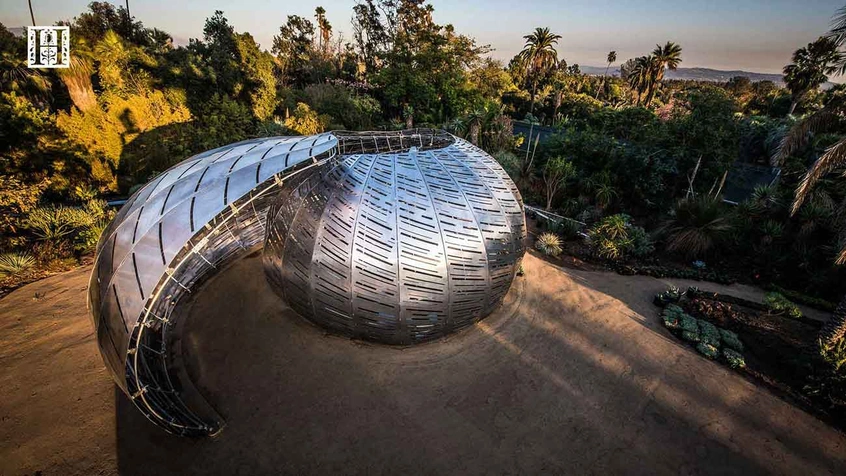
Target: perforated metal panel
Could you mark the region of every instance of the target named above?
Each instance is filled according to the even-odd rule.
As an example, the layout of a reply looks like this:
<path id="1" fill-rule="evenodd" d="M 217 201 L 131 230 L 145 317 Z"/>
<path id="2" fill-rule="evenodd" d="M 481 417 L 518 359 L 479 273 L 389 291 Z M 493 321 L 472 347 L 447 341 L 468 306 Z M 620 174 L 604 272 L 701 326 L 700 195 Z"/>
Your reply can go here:
<path id="1" fill-rule="evenodd" d="M 185 435 L 208 435 L 222 428 L 222 420 L 188 380 L 181 359 L 181 327 L 184 321 L 186 297 L 226 264 L 267 244 L 264 255 L 267 280 L 303 315 L 335 331 L 389 343 L 412 343 L 430 339 L 467 325 L 488 314 L 500 302 L 510 284 L 522 253 L 525 230 L 522 202 L 513 183 L 495 161 L 480 150 L 441 131 L 417 130 L 375 133 L 330 133 L 308 137 L 280 137 L 245 141 L 196 155 L 169 169 L 134 194 L 99 239 L 89 292 L 89 303 L 101 352 L 117 383 L 146 416 L 169 431 Z"/>
<path id="2" fill-rule="evenodd" d="M 297 312 L 327 329 L 344 334 L 390 344 L 409 344 L 432 339 L 468 325 L 489 314 L 500 302 L 509 288 L 524 251 L 525 225 L 521 199 L 512 181 L 492 158 L 467 142 L 434 131 L 413 136 L 408 134 L 380 135 L 372 142 L 355 142 L 362 137 L 339 135 L 340 149 L 346 153 L 341 161 L 324 164 L 319 178 L 297 192 L 296 209 L 285 208 L 271 217 L 265 255 L 265 268 L 275 288 Z M 360 153 L 380 149 L 380 153 Z"/>
<path id="3" fill-rule="evenodd" d="M 103 233 L 98 244 L 89 290 L 89 303 L 102 355 L 116 382 L 146 416 L 170 431 L 181 434 L 208 434 L 218 430 L 223 422 L 184 376 L 179 360 L 178 335 L 183 299 L 204 280 L 230 261 L 260 247 L 264 239 L 267 210 L 283 184 L 294 182 L 325 161 L 337 159 L 337 139 L 329 133 L 311 137 L 279 137 L 241 142 L 203 153 L 183 161 L 160 175 L 133 195 Z"/>

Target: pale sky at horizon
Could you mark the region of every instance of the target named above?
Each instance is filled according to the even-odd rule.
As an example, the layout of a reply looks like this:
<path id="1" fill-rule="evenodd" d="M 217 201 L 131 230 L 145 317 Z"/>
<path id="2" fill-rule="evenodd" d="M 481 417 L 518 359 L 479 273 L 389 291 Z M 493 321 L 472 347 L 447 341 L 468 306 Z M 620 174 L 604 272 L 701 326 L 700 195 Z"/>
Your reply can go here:
<path id="1" fill-rule="evenodd" d="M 793 51 L 822 35 L 829 29 L 831 18 L 846 0 L 769 1 L 729 0 L 694 1 L 686 0 L 580 0 L 565 2 L 530 0 L 470 0 L 458 2 L 432 0 L 435 21 L 440 24 L 452 23 L 459 33 L 475 37 L 479 44 L 490 44 L 495 50 L 491 55 L 506 61 L 522 48 L 523 36 L 538 26 L 546 26 L 563 37 L 558 46 L 559 56 L 571 63 L 595 66 L 603 65 L 608 51 L 617 50 L 618 62 L 647 53 L 659 42 L 674 41 L 683 47 L 683 67 L 703 67 L 728 70 L 738 69 L 764 73 L 780 73 Z M 217 9 L 222 10 L 238 31 L 249 31 L 263 48 L 269 49 L 272 38 L 291 13 L 313 19 L 314 8 L 319 5 L 324 7 L 336 33 L 340 30 L 349 40 L 351 31 L 350 20 L 355 0 L 314 0 L 278 5 L 258 0 L 240 0 L 236 2 L 217 0 L 129 0 L 131 13 L 148 27 L 155 27 L 169 32 L 178 44 L 186 44 L 188 38 L 201 38 L 204 21 Z M 37 24 L 42 25 L 70 19 L 87 9 L 89 0 L 32 0 Z M 9 28 L 31 24 L 26 0 L 0 0 L 0 21 Z M 118 6 L 124 1 L 110 1 Z"/>

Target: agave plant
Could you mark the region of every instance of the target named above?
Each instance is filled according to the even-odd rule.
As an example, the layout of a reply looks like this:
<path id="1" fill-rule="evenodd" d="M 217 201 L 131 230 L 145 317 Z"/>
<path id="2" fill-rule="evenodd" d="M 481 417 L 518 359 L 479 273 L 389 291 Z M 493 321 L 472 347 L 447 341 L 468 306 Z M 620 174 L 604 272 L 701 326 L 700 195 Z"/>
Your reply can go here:
<path id="1" fill-rule="evenodd" d="M 535 246 L 538 250 L 547 255 L 555 257 L 561 254 L 562 251 L 560 238 L 555 234 L 546 232 L 538 236 Z"/>
<path id="2" fill-rule="evenodd" d="M 661 233 L 667 236 L 667 249 L 672 252 L 679 252 L 689 258 L 701 257 L 707 254 L 721 238 L 731 230 L 731 223 L 724 214 L 721 203 L 708 197 L 700 197 L 691 199 L 685 199 L 678 202 L 674 210 L 673 217 L 661 227 Z"/>
<path id="3" fill-rule="evenodd" d="M 752 210 L 756 213 L 766 213 L 775 211 L 782 206 L 782 204 L 777 194 L 777 190 L 775 186 L 767 185 L 758 185 L 754 190 L 749 200 Z"/>
<path id="4" fill-rule="evenodd" d="M 35 259 L 27 253 L 8 253 L 0 255 L 0 278 L 12 277 L 17 276 L 31 269 L 35 264 Z"/>

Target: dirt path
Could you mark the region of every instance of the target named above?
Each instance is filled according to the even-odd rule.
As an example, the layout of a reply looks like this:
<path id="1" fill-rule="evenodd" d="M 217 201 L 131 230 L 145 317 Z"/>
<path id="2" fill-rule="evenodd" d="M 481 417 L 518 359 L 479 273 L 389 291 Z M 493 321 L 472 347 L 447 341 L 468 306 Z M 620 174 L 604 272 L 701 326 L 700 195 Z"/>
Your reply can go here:
<path id="1" fill-rule="evenodd" d="M 400 350 L 328 336 L 299 319 L 270 293 L 257 258 L 243 260 L 210 282 L 193 307 L 187 342 L 192 374 L 229 424 L 217 438 L 194 440 L 171 437 L 146 421 L 122 395 L 116 394 L 96 350 L 84 301 L 88 269 L 81 269 L 28 285 L 0 301 L 0 474 L 275 474 L 398 474 L 534 474 L 538 473 L 603 474 L 835 474 L 846 466 L 846 436 L 679 343 L 659 326 L 650 297 L 667 286 L 665 280 L 600 272 L 562 270 L 529 255 L 525 260 L 526 276 L 517 280 L 503 309 L 472 328 L 435 343 Z"/>

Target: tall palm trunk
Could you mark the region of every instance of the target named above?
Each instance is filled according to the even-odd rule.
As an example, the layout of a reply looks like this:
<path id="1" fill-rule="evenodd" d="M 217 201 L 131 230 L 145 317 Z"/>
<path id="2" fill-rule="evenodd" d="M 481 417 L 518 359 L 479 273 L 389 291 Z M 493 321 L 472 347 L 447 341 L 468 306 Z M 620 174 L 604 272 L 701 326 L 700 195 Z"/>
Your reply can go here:
<path id="1" fill-rule="evenodd" d="M 530 114 L 534 115 L 533 114 L 534 107 L 535 103 L 536 90 L 537 86 L 537 80 L 533 81 L 533 83 L 531 92 L 530 103 Z"/>
<path id="2" fill-rule="evenodd" d="M 846 336 L 846 297 L 845 295 L 838 305 L 830 319 L 825 323 L 820 332 L 820 336 L 823 346 L 830 346 Z"/>
<path id="3" fill-rule="evenodd" d="M 30 0 L 28 0 L 28 3 L 31 16 L 32 26 L 35 27 L 36 25 L 34 14 L 32 6 L 32 1 Z"/>
<path id="4" fill-rule="evenodd" d="M 601 90 L 604 90 L 607 80 L 608 71 L 611 63 L 608 63 L 604 74 L 603 76 L 603 80 Z M 597 89 L 596 96 L 595 94 L 595 99 L 598 99 L 600 89 Z"/>

